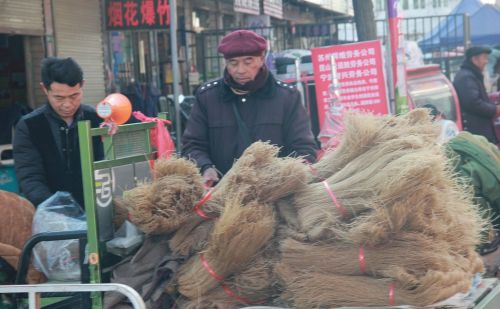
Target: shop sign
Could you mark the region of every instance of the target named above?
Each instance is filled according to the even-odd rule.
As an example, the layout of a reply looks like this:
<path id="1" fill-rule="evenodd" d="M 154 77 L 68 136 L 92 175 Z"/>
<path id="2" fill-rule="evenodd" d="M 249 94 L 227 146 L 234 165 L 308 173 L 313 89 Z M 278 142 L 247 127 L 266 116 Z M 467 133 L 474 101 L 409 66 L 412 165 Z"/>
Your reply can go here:
<path id="1" fill-rule="evenodd" d="M 164 29 L 170 25 L 170 8 L 168 0 L 105 0 L 106 10 L 106 26 L 107 30 L 123 30 L 146 29 Z"/>
<path id="2" fill-rule="evenodd" d="M 343 105 L 349 109 L 354 109 L 372 112 L 375 114 L 388 114 L 388 104 L 385 79 L 384 77 L 382 53 L 380 41 L 367 41 L 357 43 L 316 48 L 311 49 L 317 99 L 319 120 L 322 125 L 331 97 L 329 91 L 329 87 L 332 83 L 331 64 L 331 55 L 335 60 L 337 68 L 337 76 L 340 86 L 340 100 Z"/>
<path id="3" fill-rule="evenodd" d="M 259 15 L 260 13 L 260 1 L 258 0 L 235 0 L 234 3 L 234 11 L 248 14 Z"/>
<path id="4" fill-rule="evenodd" d="M 263 6 L 264 14 L 270 16 L 280 19 L 283 19 L 283 9 L 282 0 L 264 0 L 263 2 Z"/>

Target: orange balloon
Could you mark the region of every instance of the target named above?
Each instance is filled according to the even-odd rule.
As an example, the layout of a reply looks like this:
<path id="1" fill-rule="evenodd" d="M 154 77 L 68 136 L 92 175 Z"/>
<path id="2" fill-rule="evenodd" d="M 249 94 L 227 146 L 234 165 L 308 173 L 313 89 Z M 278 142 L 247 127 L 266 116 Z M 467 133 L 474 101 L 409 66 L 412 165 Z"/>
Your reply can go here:
<path id="1" fill-rule="evenodd" d="M 97 104 L 96 109 L 97 114 L 106 121 L 110 121 L 115 123 L 119 125 L 123 124 L 128 121 L 131 116 L 132 112 L 132 107 L 131 103 L 127 97 L 119 93 L 114 93 L 107 96 L 104 100 Z"/>

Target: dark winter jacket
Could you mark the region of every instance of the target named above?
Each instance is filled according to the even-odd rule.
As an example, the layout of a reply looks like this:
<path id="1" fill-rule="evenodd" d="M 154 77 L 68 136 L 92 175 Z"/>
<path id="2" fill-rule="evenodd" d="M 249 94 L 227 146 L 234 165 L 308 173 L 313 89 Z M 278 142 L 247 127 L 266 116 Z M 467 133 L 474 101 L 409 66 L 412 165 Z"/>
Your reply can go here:
<path id="1" fill-rule="evenodd" d="M 453 83 L 459 99 L 462 115 L 462 121 L 464 130 L 468 131 L 474 134 L 485 136 L 490 142 L 496 144 L 496 137 L 492 120 L 495 117 L 496 107 L 493 103 L 489 102 L 488 96 L 484 84 L 484 79 L 483 75 L 475 65 L 466 59 L 461 66 L 461 68 L 456 75 Z"/>
<path id="2" fill-rule="evenodd" d="M 214 165 L 223 174 L 229 170 L 234 162 L 253 141 L 269 141 L 273 144 L 281 147 L 280 156 L 304 156 L 309 162 L 314 162 L 316 157 L 316 144 L 310 128 L 310 121 L 305 109 L 301 104 L 299 92 L 293 86 L 289 86 L 275 79 L 271 74 L 265 85 L 258 90 L 247 95 L 237 95 L 220 79 L 201 86 L 196 94 L 197 100 L 192 109 L 183 138 L 183 155 L 194 159 L 203 172 L 206 167 Z M 239 129 L 233 109 L 233 103 L 237 108 L 242 120 L 248 129 L 250 139 L 247 143 Z"/>
<path id="3" fill-rule="evenodd" d="M 36 207 L 38 205 L 57 191 L 65 191 L 70 192 L 78 203 L 83 207 L 83 191 L 81 167 L 77 125 L 77 121 L 90 119 L 92 127 L 98 127 L 102 121 L 97 115 L 93 107 L 82 104 L 76 114 L 74 121 L 69 127 L 50 106 L 46 104 L 22 118 L 17 125 L 14 137 L 13 146 L 14 163 L 18 180 L 22 192 Z M 102 159 L 103 155 L 102 145 L 97 137 L 93 141 L 94 155 L 95 159 Z"/>

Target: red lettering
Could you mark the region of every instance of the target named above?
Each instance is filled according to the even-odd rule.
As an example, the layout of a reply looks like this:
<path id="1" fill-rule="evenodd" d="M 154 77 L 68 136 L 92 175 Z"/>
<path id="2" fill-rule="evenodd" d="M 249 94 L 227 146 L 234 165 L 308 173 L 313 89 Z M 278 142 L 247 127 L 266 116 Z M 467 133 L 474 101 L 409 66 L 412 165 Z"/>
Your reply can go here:
<path id="1" fill-rule="evenodd" d="M 108 16 L 108 26 L 117 27 L 122 27 L 123 25 L 122 7 L 122 3 L 120 2 L 111 1 L 109 4 L 107 12 Z"/>
<path id="2" fill-rule="evenodd" d="M 142 24 L 146 24 L 150 26 L 155 24 L 155 15 L 154 0 L 142 0 L 141 5 L 141 12 L 142 18 L 141 22 Z"/>
<path id="3" fill-rule="evenodd" d="M 133 26 L 135 27 L 139 25 L 139 23 L 136 17 L 137 13 L 137 8 L 138 4 L 136 2 L 132 1 L 126 1 L 125 5 L 125 17 L 126 25 L 129 26 Z"/>
<path id="4" fill-rule="evenodd" d="M 159 16 L 159 24 L 162 25 L 169 25 L 170 23 L 170 8 L 167 0 L 158 0 L 157 12 Z"/>

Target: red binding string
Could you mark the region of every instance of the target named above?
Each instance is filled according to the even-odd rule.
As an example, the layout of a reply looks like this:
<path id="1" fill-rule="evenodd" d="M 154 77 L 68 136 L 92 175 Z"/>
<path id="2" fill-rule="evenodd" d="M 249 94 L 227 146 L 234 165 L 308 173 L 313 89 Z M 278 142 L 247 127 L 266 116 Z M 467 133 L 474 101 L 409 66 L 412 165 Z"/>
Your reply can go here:
<path id="1" fill-rule="evenodd" d="M 326 190 L 333 202 L 336 207 L 341 213 L 343 217 L 347 216 L 347 212 L 345 208 L 341 206 L 337 199 L 326 180 L 321 182 L 324 184 Z"/>
<path id="2" fill-rule="evenodd" d="M 212 193 L 212 191 L 208 191 L 204 197 L 197 203 L 193 209 L 193 211 L 197 214 L 202 218 L 206 220 L 209 220 L 214 219 L 217 217 L 212 217 L 206 214 L 201 208 L 211 197 Z"/>
<path id="3" fill-rule="evenodd" d="M 394 305 L 395 301 L 395 284 L 393 283 L 392 282 L 389 286 L 389 303 L 391 306 Z"/>
<path id="4" fill-rule="evenodd" d="M 225 279 L 222 277 L 214 270 L 211 267 L 208 263 L 203 254 L 199 255 L 202 265 L 215 280 L 221 283 L 221 286 L 226 294 L 231 297 L 243 303 L 250 304 L 261 304 L 265 302 L 263 301 L 254 302 L 244 297 L 238 295 L 222 282 Z"/>
<path id="5" fill-rule="evenodd" d="M 309 168 L 312 174 L 317 178 L 321 180 L 325 180 L 325 178 L 321 177 L 321 176 L 318 171 L 313 165 L 313 164 L 310 163 L 306 161 L 305 163 Z"/>
<path id="6" fill-rule="evenodd" d="M 364 247 L 362 246 L 360 246 L 358 260 L 359 258 L 359 263 L 360 271 L 363 273 L 365 273 L 366 267 L 365 256 Z"/>
<path id="7" fill-rule="evenodd" d="M 200 254 L 200 260 L 202 264 L 202 265 L 215 280 L 219 282 L 223 281 L 224 278 L 223 278 L 219 275 L 211 268 L 206 259 L 205 259 L 203 254 Z"/>

